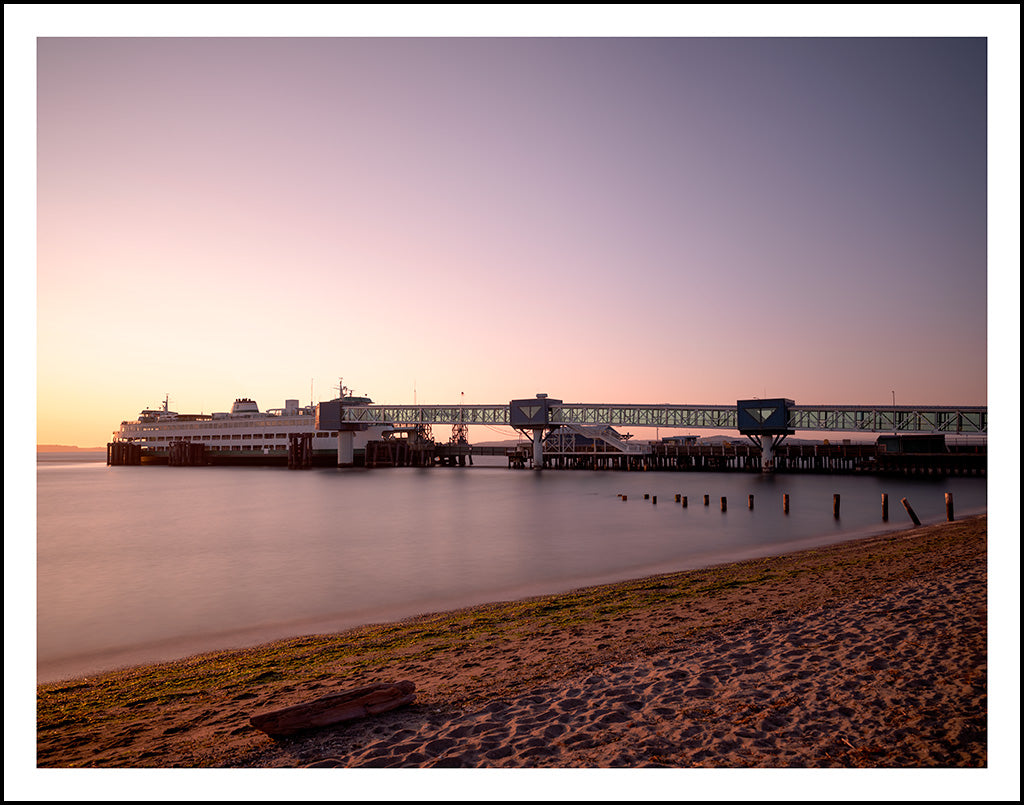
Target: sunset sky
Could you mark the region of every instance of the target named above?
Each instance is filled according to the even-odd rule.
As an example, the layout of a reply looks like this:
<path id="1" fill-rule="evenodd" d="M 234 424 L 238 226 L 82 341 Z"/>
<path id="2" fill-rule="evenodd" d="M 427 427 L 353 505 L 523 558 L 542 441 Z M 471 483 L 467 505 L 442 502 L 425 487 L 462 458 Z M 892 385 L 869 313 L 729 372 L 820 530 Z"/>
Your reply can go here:
<path id="1" fill-rule="evenodd" d="M 102 446 L 120 422 L 169 397 L 173 411 L 222 412 L 239 396 L 253 397 L 264 408 L 333 397 L 338 380 L 381 403 L 499 403 L 544 392 L 569 402 L 728 403 L 751 396 L 783 396 L 805 403 L 926 404 L 987 404 L 988 160 L 986 29 L 958 26 L 965 38 L 705 38 L 670 29 L 673 38 L 363 38 L 40 37 L 37 52 L 37 442 Z"/>

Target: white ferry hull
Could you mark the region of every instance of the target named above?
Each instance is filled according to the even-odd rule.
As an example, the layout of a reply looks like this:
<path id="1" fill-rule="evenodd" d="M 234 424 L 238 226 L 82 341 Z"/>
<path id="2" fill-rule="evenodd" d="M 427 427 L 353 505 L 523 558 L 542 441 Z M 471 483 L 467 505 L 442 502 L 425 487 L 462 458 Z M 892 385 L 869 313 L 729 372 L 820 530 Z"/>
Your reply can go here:
<path id="1" fill-rule="evenodd" d="M 231 414 L 181 415 L 167 410 L 167 406 L 158 410 L 144 410 L 137 420 L 123 422 L 115 435 L 115 442 L 139 445 L 142 464 L 169 463 L 172 445 L 184 443 L 202 446 L 203 463 L 215 465 L 288 465 L 289 445 L 294 436 L 312 436 L 312 463 L 316 466 L 336 466 L 338 462 L 338 431 L 316 429 L 315 407 L 311 406 L 300 408 L 292 401 L 290 407 L 260 414 L 252 400 L 236 400 Z M 366 446 L 369 441 L 381 439 L 392 430 L 390 426 L 374 426 L 352 434 L 352 464 L 363 464 Z"/>

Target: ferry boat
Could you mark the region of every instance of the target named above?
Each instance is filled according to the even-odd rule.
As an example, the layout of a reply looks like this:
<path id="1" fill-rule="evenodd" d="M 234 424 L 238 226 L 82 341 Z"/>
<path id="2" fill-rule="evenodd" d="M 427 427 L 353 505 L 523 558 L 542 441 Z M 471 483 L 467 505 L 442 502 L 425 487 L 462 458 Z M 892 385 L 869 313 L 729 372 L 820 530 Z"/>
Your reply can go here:
<path id="1" fill-rule="evenodd" d="M 169 397 L 165 397 L 162 407 L 142 409 L 137 419 L 122 422 L 113 435 L 116 443 L 137 445 L 141 453 L 141 463 L 168 463 L 172 445 L 184 443 L 203 446 L 204 463 L 269 465 L 288 464 L 290 438 L 297 435 L 312 435 L 313 464 L 324 466 L 336 465 L 338 453 L 338 431 L 317 430 L 316 405 L 300 406 L 298 399 L 288 399 L 282 408 L 260 411 L 257 402 L 247 397 L 236 398 L 229 412 L 206 414 L 183 414 L 169 410 Z M 378 425 L 353 433 L 354 462 L 361 465 L 367 442 L 384 438 L 395 429 L 388 425 Z M 354 396 L 343 385 L 338 400 L 347 407 L 373 405 L 371 398 Z"/>

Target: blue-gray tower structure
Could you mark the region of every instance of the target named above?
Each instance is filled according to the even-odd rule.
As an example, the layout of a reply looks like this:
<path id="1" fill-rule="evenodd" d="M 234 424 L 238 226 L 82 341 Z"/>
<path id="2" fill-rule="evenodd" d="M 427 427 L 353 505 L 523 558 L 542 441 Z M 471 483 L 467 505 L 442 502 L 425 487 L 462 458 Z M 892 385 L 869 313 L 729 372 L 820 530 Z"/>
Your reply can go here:
<path id="1" fill-rule="evenodd" d="M 781 398 L 737 400 L 737 428 L 741 434 L 746 436 L 755 444 L 759 444 L 762 451 L 762 472 L 770 472 L 774 465 L 774 449 L 789 435 L 795 432 L 790 425 L 790 410 L 795 404 L 793 400 Z"/>
<path id="2" fill-rule="evenodd" d="M 529 432 L 532 437 L 533 447 L 533 465 L 535 469 L 541 469 L 543 465 L 543 440 L 557 425 L 551 426 L 551 413 L 553 409 L 562 405 L 562 400 L 553 399 L 542 393 L 538 393 L 534 399 L 511 400 L 509 404 L 509 425 L 525 434 Z"/>

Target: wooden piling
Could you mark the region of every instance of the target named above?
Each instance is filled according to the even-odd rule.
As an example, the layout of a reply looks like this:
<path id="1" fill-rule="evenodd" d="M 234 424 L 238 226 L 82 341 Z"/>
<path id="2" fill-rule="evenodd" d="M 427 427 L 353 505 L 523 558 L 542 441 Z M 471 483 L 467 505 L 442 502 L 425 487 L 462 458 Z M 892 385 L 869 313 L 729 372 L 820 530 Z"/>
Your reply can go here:
<path id="1" fill-rule="evenodd" d="M 142 453 L 141 445 L 137 443 L 127 442 L 115 442 L 107 444 L 107 464 L 111 466 L 136 466 L 141 465 L 141 457 Z"/>
<path id="2" fill-rule="evenodd" d="M 708 507 L 709 503 L 710 495 L 705 493 L 704 498 L 704 505 Z"/>
<path id="3" fill-rule="evenodd" d="M 882 509 L 882 520 L 887 522 L 888 518 L 888 493 L 881 493 Z"/>
<path id="4" fill-rule="evenodd" d="M 835 519 L 839 519 L 840 515 L 840 494 L 834 494 L 833 499 L 833 514 Z"/>
<path id="5" fill-rule="evenodd" d="M 783 507 L 784 513 L 788 514 L 790 509 L 790 501 L 788 493 L 783 493 Z"/>
<path id="6" fill-rule="evenodd" d="M 675 502 L 680 502 L 681 498 L 681 494 L 678 494 L 678 492 L 675 496 Z"/>
<path id="7" fill-rule="evenodd" d="M 748 498 L 748 509 L 752 510 L 754 507 L 754 495 L 749 493 Z"/>
<path id="8" fill-rule="evenodd" d="M 657 497 L 656 495 L 652 497 L 652 504 L 656 504 L 657 502 Z"/>
<path id="9" fill-rule="evenodd" d="M 916 526 L 920 526 L 922 524 L 910 504 L 907 498 L 903 497 L 900 501 Z"/>
<path id="10" fill-rule="evenodd" d="M 686 496 L 683 496 L 681 502 L 683 508 L 686 508 L 688 504 L 688 500 Z"/>
<path id="11" fill-rule="evenodd" d="M 721 497 L 721 511 L 725 512 L 727 509 L 727 499 L 725 496 Z"/>
<path id="12" fill-rule="evenodd" d="M 289 435 L 288 462 L 288 469 L 307 469 L 312 467 L 312 444 L 313 434 L 311 433 L 298 433 Z"/>
<path id="13" fill-rule="evenodd" d="M 945 495 L 945 504 L 947 521 L 951 522 L 954 521 L 953 494 L 948 491 Z"/>

